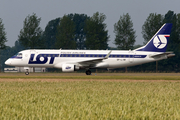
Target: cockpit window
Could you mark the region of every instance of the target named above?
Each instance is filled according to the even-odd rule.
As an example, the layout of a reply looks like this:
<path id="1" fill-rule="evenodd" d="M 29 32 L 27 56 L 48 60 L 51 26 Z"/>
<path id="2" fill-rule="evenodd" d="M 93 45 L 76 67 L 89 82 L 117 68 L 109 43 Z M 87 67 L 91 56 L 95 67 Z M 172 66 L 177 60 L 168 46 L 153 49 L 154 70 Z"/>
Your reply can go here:
<path id="1" fill-rule="evenodd" d="M 20 53 L 19 52 L 18 57 L 22 57 L 22 53 Z"/>
<path id="2" fill-rule="evenodd" d="M 21 57 L 22 57 L 22 53 L 18 53 L 14 56 Z"/>
<path id="3" fill-rule="evenodd" d="M 23 53 L 19 53 L 15 54 L 12 58 L 16 58 L 21 59 L 23 55 L 21 54 Z"/>

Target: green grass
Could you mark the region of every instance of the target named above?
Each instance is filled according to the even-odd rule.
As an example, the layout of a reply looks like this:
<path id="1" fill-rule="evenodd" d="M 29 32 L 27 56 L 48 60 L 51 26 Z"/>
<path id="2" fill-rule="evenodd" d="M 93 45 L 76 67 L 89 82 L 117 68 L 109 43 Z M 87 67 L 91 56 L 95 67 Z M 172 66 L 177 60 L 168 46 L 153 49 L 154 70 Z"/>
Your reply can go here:
<path id="1" fill-rule="evenodd" d="M 180 80 L 180 76 L 0 76 L 0 79 L 96 79 L 94 80 L 101 79 L 111 79 L 116 80 L 114 79 L 125 80 Z"/>
<path id="2" fill-rule="evenodd" d="M 0 82 L 0 119 L 19 119 L 17 120 L 26 119 L 44 119 L 42 120 L 51 119 L 80 119 L 84 120 L 89 119 L 114 119 L 150 119 L 154 120 L 165 119 L 180 119 L 180 82 L 113 82 L 91 81 L 76 81 L 72 82 Z"/>
<path id="3" fill-rule="evenodd" d="M 111 79 L 116 80 L 116 79 L 121 80 L 180 80 L 180 73 L 93 73 L 92 75 L 88 76 L 83 73 L 30 73 L 30 75 L 24 75 L 24 73 L 0 73 L 0 79 L 76 79 L 81 80 L 86 79 L 103 80 L 101 79 L 107 80 Z"/>

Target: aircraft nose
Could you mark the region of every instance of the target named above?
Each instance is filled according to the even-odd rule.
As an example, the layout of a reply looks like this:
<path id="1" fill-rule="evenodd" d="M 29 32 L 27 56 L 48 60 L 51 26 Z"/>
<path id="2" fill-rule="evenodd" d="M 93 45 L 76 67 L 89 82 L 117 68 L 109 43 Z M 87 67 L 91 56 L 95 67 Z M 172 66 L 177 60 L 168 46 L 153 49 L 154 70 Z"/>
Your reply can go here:
<path id="1" fill-rule="evenodd" d="M 5 61 L 6 66 L 7 65 L 11 65 L 11 59 L 9 59 Z"/>

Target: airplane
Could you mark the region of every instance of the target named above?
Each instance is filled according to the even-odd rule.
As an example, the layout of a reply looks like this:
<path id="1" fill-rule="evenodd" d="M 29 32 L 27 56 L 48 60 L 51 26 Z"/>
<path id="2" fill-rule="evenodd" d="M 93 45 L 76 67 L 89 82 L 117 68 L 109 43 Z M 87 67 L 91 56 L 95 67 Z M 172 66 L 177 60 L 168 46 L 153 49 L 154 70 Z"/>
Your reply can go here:
<path id="1" fill-rule="evenodd" d="M 172 25 L 171 23 L 165 23 L 150 40 L 147 44 L 142 47 L 138 48 L 134 50 L 61 50 L 63 49 L 55 50 L 45 50 L 35 49 L 25 50 L 21 51 L 7 60 L 6 59 L 5 64 L 11 66 L 24 67 L 26 76 L 27 75 L 29 75 L 29 69 L 33 67 L 59 68 L 64 72 L 73 72 L 81 69 L 85 69 L 86 71 L 86 75 L 91 75 L 91 70 L 89 69 L 95 69 L 102 68 L 113 69 L 132 66 L 138 65 L 151 62 L 157 61 L 175 56 L 176 55 L 172 52 L 166 52 L 167 44 L 168 44 Z"/>

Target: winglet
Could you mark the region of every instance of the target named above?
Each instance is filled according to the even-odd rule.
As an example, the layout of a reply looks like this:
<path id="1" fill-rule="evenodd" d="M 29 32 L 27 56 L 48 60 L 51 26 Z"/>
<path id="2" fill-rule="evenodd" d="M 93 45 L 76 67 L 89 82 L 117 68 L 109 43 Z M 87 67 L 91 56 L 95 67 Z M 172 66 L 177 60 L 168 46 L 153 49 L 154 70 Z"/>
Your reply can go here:
<path id="1" fill-rule="evenodd" d="M 112 49 L 104 58 L 104 59 L 108 59 L 112 51 Z"/>

